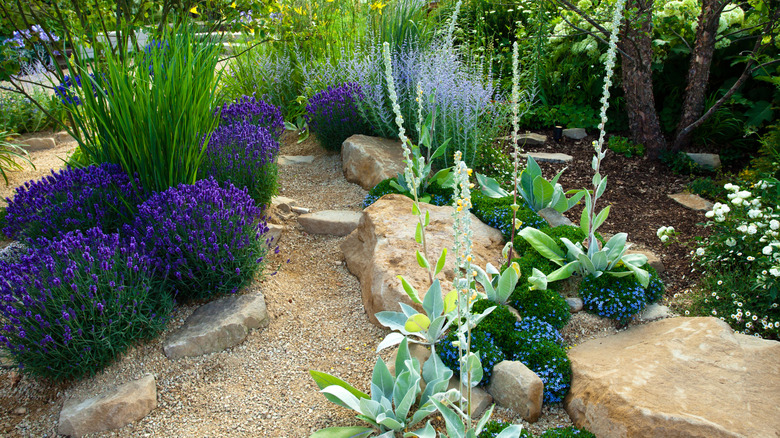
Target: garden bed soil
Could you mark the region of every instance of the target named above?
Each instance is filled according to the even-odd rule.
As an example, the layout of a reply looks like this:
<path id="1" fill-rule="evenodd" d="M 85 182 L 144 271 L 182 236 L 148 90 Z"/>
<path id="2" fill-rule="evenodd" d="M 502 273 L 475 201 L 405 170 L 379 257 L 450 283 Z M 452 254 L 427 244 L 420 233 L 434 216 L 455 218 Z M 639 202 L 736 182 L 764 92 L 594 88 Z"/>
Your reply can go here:
<path id="1" fill-rule="evenodd" d="M 376 347 L 386 332 L 368 323 L 361 300 L 360 284 L 347 270 L 339 247 L 344 237 L 309 235 L 291 218 L 280 242 L 280 254 L 271 258 L 265 279 L 253 282 L 248 288 L 263 291 L 271 319 L 270 327 L 251 332 L 245 342 L 224 352 L 172 361 L 163 356 L 162 343 L 166 334 L 180 326 L 197 305 L 178 306 L 165 333 L 152 341 L 137 345 L 101 373 L 78 382 L 51 384 L 26 377 L 7 367 L 0 370 L 0 435 L 12 437 L 56 436 L 58 416 L 64 401 L 72 397 L 87 398 L 103 392 L 111 386 L 139 378 L 148 372 L 156 376 L 159 406 L 146 417 L 124 428 L 96 435 L 101 437 L 144 436 L 306 437 L 313 431 L 326 426 L 359 424 L 352 412 L 329 403 L 318 391 L 307 370 L 327 371 L 368 392 Z M 648 160 L 624 159 L 609 152 L 601 172 L 611 178 L 604 205 L 613 204 L 612 211 L 603 229 L 607 232 L 627 231 L 632 242 L 644 244 L 660 255 L 667 268 L 668 294 L 676 293 L 692 285 L 687 250 L 661 246 L 654 233 L 662 225 L 672 225 L 687 238 L 701 232 L 694 224 L 704 218 L 702 213 L 687 212 L 665 196 L 681 188 L 684 182 Z M 282 155 L 316 155 L 315 162 L 281 167 L 279 173 L 280 195 L 295 199 L 299 205 L 314 210 L 337 209 L 359 211 L 366 191 L 344 180 L 339 155 L 326 154 L 312 138 L 298 145 L 294 136 L 287 132 L 283 138 Z M 576 156 L 560 181 L 566 189 L 584 187 L 590 182 L 590 142 L 586 139 L 579 142 L 569 141 L 545 147 Z M 613 322 L 579 312 L 562 332 L 571 345 L 596 337 L 607 336 L 616 332 Z M 15 184 L 40 176 L 61 165 L 57 155 L 69 152 L 67 148 L 36 153 L 37 170 L 13 175 Z M 545 406 L 541 420 L 533 425 L 524 424 L 537 434 L 549 427 L 572 424 L 561 405 Z M 495 418 L 522 422 L 505 409 L 496 409 Z M 541 164 L 547 175 L 562 166 Z M 576 210 L 566 214 L 573 219 L 580 217 Z"/>

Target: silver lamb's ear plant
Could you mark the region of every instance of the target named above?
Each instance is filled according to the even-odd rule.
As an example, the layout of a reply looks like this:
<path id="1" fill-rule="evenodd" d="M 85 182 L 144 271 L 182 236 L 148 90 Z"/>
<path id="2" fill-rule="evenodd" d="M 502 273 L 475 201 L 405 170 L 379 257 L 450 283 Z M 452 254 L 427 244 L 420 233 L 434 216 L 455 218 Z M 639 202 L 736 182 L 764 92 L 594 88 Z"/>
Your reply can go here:
<path id="1" fill-rule="evenodd" d="M 593 191 L 581 190 L 579 197 L 584 197 L 586 204 L 581 216 L 580 227 L 587 237 L 587 249 L 579 243 L 575 244 L 565 238 L 561 239 L 568 251 L 565 255 L 553 240 L 543 232 L 528 227 L 520 231 L 520 235 L 542 255 L 562 267 L 548 275 L 545 280 L 535 273 L 534 278 L 534 286 L 546 286 L 546 281 L 554 281 L 567 278 L 575 272 L 596 277 L 607 273 L 614 276 L 623 276 L 634 275 L 644 288 L 649 284 L 649 273 L 640 267 L 647 263 L 646 256 L 638 254 L 626 254 L 627 248 L 626 243 L 627 233 L 617 233 L 601 249 L 595 233 L 605 221 L 610 211 L 609 205 L 596 214 L 596 203 L 606 190 L 607 178 L 600 174 L 600 164 L 606 154 L 602 149 L 605 135 L 606 114 L 609 104 L 609 90 L 615 62 L 619 30 L 625 0 L 618 0 L 613 17 L 612 28 L 606 60 L 606 70 L 601 112 L 600 133 L 599 140 L 594 142 L 595 154 L 591 163 L 595 173 L 593 177 Z M 614 271 L 615 267 L 624 266 L 629 271 Z"/>
<path id="2" fill-rule="evenodd" d="M 311 438 L 340 438 L 378 436 L 384 438 L 392 438 L 397 433 L 412 428 L 438 409 L 432 396 L 445 393 L 452 373 L 435 354 L 423 366 L 421 376 L 419 362 L 411 356 L 407 341 L 403 340 L 400 345 L 395 360 L 395 376 L 392 375 L 384 361 L 379 357 L 373 371 L 370 396 L 357 390 L 345 382 L 331 375 L 314 371 L 309 372 L 328 400 L 358 412 L 357 417 L 369 423 L 372 427 L 333 427 L 320 430 L 311 435 Z M 427 382 L 425 390 L 421 390 L 421 377 Z"/>

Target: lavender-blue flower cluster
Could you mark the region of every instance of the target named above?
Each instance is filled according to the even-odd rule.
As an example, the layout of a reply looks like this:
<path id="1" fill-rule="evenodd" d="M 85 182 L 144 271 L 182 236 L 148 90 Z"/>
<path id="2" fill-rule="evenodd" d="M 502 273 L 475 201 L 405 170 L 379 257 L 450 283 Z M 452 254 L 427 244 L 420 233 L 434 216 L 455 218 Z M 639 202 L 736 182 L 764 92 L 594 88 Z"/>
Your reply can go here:
<path id="1" fill-rule="evenodd" d="M 561 402 L 568 391 L 571 383 L 571 365 L 564 348 L 555 342 L 544 337 L 540 331 L 517 331 L 514 337 L 516 344 L 512 349 L 509 360 L 520 361 L 540 377 L 544 385 L 544 393 L 543 400 L 547 403 L 554 403 Z"/>
<path id="2" fill-rule="evenodd" d="M 363 99 L 364 95 L 359 85 L 355 83 L 345 83 L 335 87 L 329 86 L 325 89 L 320 91 L 310 98 L 306 109 L 307 113 L 305 117 L 310 130 L 315 134 L 324 148 L 335 151 L 339 151 L 343 142 L 349 137 L 356 134 L 371 134 L 372 130 L 361 117 L 358 111 L 357 102 Z"/>
<path id="3" fill-rule="evenodd" d="M 163 328 L 173 305 L 171 297 L 160 291 L 159 284 L 153 277 L 148 258 L 140 254 L 134 238 L 121 243 L 118 234 L 105 234 L 96 227 L 83 232 L 78 230 L 64 234 L 55 240 L 42 239 L 15 263 L 0 262 L 0 313 L 3 324 L 0 328 L 0 341 L 23 372 L 56 380 L 71 379 L 93 374 L 113 361 L 115 357 L 136 341 L 154 335 Z"/>
<path id="4" fill-rule="evenodd" d="M 199 171 L 203 177 L 212 177 L 221 183 L 230 182 L 238 187 L 246 187 L 252 197 L 258 205 L 267 205 L 270 201 L 276 190 L 277 169 L 276 158 L 279 152 L 279 142 L 271 134 L 266 127 L 252 124 L 247 121 L 239 121 L 232 123 L 222 124 L 212 133 L 208 144 L 204 160 L 200 166 Z"/>
<path id="5" fill-rule="evenodd" d="M 29 242 L 42 237 L 52 238 L 63 232 L 99 227 L 105 232 L 113 232 L 120 228 L 122 224 L 130 220 L 130 210 L 127 206 L 134 206 L 142 199 L 137 180 L 134 184 L 120 166 L 111 164 L 103 164 L 84 168 L 73 168 L 69 167 L 37 181 L 29 181 L 17 188 L 13 199 L 5 198 L 8 203 L 6 221 L 7 225 L 3 231 L 6 235 Z"/>
<path id="6" fill-rule="evenodd" d="M 227 103 L 217 110 L 221 118 L 220 124 L 227 124 L 239 122 L 246 122 L 265 127 L 275 139 L 279 139 L 284 129 L 284 121 L 281 111 L 275 106 L 268 103 L 263 100 L 259 100 L 254 96 L 244 96 L 231 103 Z"/>
<path id="7" fill-rule="evenodd" d="M 169 285 L 177 292 L 177 298 L 185 300 L 196 299 L 237 292 L 240 287 L 250 280 L 262 265 L 266 252 L 272 243 L 262 237 L 268 230 L 261 208 L 257 207 L 246 189 L 239 189 L 229 183 L 223 187 L 213 178 L 198 181 L 193 185 L 181 185 L 153 195 L 138 207 L 138 212 L 134 223 L 126 228 L 127 234 L 135 237 L 152 260 L 153 268 L 169 281 Z"/>
<path id="8" fill-rule="evenodd" d="M 492 334 L 487 332 L 477 331 L 472 333 L 471 342 L 471 351 L 478 352 L 483 371 L 483 377 L 479 384 L 484 385 L 488 383 L 492 374 L 493 367 L 498 363 L 504 360 L 505 356 L 501 349 L 496 345 Z M 446 338 L 437 344 L 437 353 L 445 365 L 452 370 L 457 377 L 460 373 L 460 364 L 458 360 L 458 347 L 453 344 L 457 339 L 454 333 L 450 333 Z"/>
<path id="9" fill-rule="evenodd" d="M 56 96 L 65 104 L 76 106 L 81 105 L 81 99 L 75 89 L 78 88 L 82 88 L 82 80 L 81 75 L 75 75 L 72 79 L 69 75 L 65 75 L 60 85 L 54 87 L 55 96 Z M 96 97 L 101 86 L 95 83 L 100 80 L 94 73 L 90 73 L 89 76 L 93 82 L 91 84 L 93 91 L 93 95 Z"/>
<path id="10" fill-rule="evenodd" d="M 627 324 L 631 317 L 643 309 L 647 303 L 647 296 L 644 289 L 634 276 L 622 277 L 616 277 L 609 275 L 603 275 L 599 277 L 588 276 L 583 279 L 580 285 L 579 292 L 586 309 L 600 316 L 616 320 L 621 324 Z"/>

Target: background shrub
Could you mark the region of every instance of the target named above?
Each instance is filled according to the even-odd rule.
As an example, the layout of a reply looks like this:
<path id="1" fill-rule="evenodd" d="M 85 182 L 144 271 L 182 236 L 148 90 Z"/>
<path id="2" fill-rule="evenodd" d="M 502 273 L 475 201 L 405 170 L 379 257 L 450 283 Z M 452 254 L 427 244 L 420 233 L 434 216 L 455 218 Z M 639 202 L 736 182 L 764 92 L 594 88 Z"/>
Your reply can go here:
<path id="1" fill-rule="evenodd" d="M 633 316 L 644 308 L 648 301 L 644 289 L 634 276 L 618 277 L 610 275 L 603 275 L 599 277 L 586 276 L 580 284 L 579 292 L 584 304 L 584 308 L 600 316 L 616 320 L 621 325 L 626 325 Z"/>
<path id="2" fill-rule="evenodd" d="M 340 151 L 343 142 L 352 135 L 359 134 L 371 135 L 373 131 L 367 123 L 361 118 L 356 105 L 364 96 L 359 85 L 355 83 L 345 83 L 334 87 L 329 86 L 324 90 L 320 91 L 310 98 L 306 109 L 307 113 L 305 117 L 311 132 L 314 133 L 324 148 L 331 151 Z"/>
<path id="3" fill-rule="evenodd" d="M 279 150 L 279 143 L 265 127 L 258 125 L 251 124 L 247 121 L 238 121 L 232 123 L 222 124 L 212 133 L 200 171 L 202 178 L 212 177 L 220 183 L 230 182 L 240 188 L 246 187 L 250 195 L 258 205 L 267 205 L 276 192 L 276 183 L 278 170 L 276 160 Z"/>
<path id="4" fill-rule="evenodd" d="M 477 331 L 472 332 L 471 343 L 471 351 L 478 354 L 483 368 L 483 378 L 478 385 L 485 385 L 489 382 L 494 365 L 504 360 L 505 357 L 501 349 L 496 345 L 492 334 L 484 331 Z M 458 361 L 458 348 L 452 344 L 458 339 L 454 333 L 450 333 L 446 338 L 438 343 L 436 351 L 444 364 L 453 371 L 455 376 L 460 376 L 460 365 Z"/>
<path id="5" fill-rule="evenodd" d="M 608 144 L 608 148 L 617 154 L 622 155 L 628 158 L 645 156 L 645 148 L 642 144 L 634 143 L 628 138 L 617 135 L 612 135 L 609 139 Z"/>
<path id="6" fill-rule="evenodd" d="M 35 132 L 47 129 L 57 129 L 66 116 L 65 108 L 59 100 L 47 94 L 43 87 L 33 87 L 29 92 L 33 101 L 22 94 L 0 90 L 0 131 L 9 131 L 17 133 Z M 32 102 L 36 100 L 52 116 L 48 115 Z"/>
<path id="7" fill-rule="evenodd" d="M 222 107 L 218 109 L 220 116 L 220 125 L 227 124 L 233 124 L 239 122 L 243 122 L 258 126 L 265 127 L 275 140 L 279 140 L 284 130 L 284 121 L 281 112 L 277 107 L 262 100 L 257 100 L 255 96 L 243 96 L 233 102 L 224 104 Z"/>
<path id="8" fill-rule="evenodd" d="M 31 242 L 39 238 L 52 238 L 64 232 L 99 227 L 105 232 L 112 232 L 117 230 L 125 223 L 131 220 L 131 210 L 143 197 L 119 165 L 103 164 L 84 168 L 66 168 L 38 181 L 28 182 L 17 188 L 13 199 L 7 199 L 8 203 L 4 233 L 15 238 Z"/>
<path id="9" fill-rule="evenodd" d="M 118 234 L 105 234 L 95 227 L 83 233 L 77 230 L 65 234 L 59 239 L 39 242 L 39 249 L 33 249 L 16 264 L 0 263 L 0 313 L 5 321 L 0 330 L 0 344 L 4 345 L 23 373 L 55 380 L 73 379 L 95 374 L 111 362 L 137 340 L 149 338 L 163 329 L 173 304 L 169 295 L 160 292 L 147 258 L 138 254 L 134 239 L 130 239 L 127 245 L 121 245 Z"/>
<path id="10" fill-rule="evenodd" d="M 262 272 L 263 261 L 270 243 L 262 238 L 268 229 L 260 208 L 256 207 L 246 189 L 238 189 L 230 183 L 221 188 L 217 180 L 211 179 L 197 181 L 194 185 L 180 185 L 152 196 L 138 207 L 138 214 L 128 234 L 133 235 L 151 257 L 154 268 L 169 281 L 169 285 L 177 292 L 177 299 L 187 300 L 204 298 L 235 292 L 254 277 L 256 272 Z"/>
<path id="11" fill-rule="evenodd" d="M 551 325 L 557 329 L 560 329 L 566 325 L 571 317 L 569 306 L 559 293 L 554 290 L 531 290 L 528 282 L 522 281 L 516 288 L 510 297 L 510 304 L 524 317 L 535 317 Z"/>

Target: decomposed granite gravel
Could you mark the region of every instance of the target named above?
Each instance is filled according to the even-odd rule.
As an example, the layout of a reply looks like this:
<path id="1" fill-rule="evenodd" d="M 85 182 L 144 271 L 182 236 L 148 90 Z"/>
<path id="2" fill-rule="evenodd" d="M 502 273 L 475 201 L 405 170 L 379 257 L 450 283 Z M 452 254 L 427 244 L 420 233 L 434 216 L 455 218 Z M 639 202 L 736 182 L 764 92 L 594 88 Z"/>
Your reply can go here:
<path id="1" fill-rule="evenodd" d="M 306 437 L 319 428 L 337 425 L 360 424 L 351 411 L 332 404 L 321 395 L 307 372 L 312 369 L 330 372 L 368 393 L 376 346 L 387 332 L 370 324 L 363 309 L 359 282 L 347 271 L 339 246 L 344 237 L 307 235 L 293 218 L 285 224 L 288 228 L 280 241 L 280 253 L 272 258 L 266 270 L 266 277 L 251 284 L 250 289 L 263 291 L 272 321 L 267 328 L 252 331 L 243 343 L 223 352 L 172 361 L 163 356 L 162 341 L 167 333 L 179 327 L 197 306 L 191 305 L 177 308 L 165 333 L 153 341 L 140 344 L 97 375 L 79 382 L 52 385 L 21 376 L 11 369 L 0 369 L 0 435 L 12 437 L 56 437 L 57 421 L 62 404 L 71 397 L 87 398 L 103 392 L 108 388 L 152 373 L 157 381 L 158 407 L 143 419 L 123 428 L 96 435 L 109 437 Z M 294 137 L 288 133 L 283 138 L 282 155 L 316 155 L 313 163 L 282 166 L 279 172 L 279 194 L 296 200 L 299 205 L 315 211 L 330 209 L 359 211 L 366 192 L 358 186 L 344 181 L 339 155 L 327 155 L 312 139 L 297 145 Z M 544 406 L 542 419 L 530 427 L 536 434 L 551 426 L 571 424 L 568 416 L 560 406 Z M 519 421 L 508 410 L 496 409 L 495 418 Z M 579 341 L 588 334 L 578 329 Z"/>

